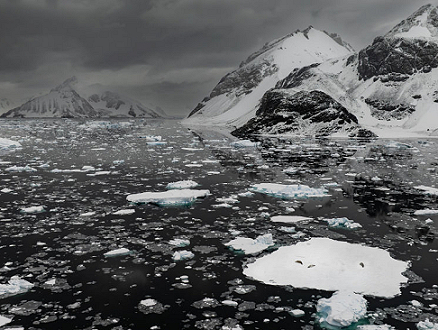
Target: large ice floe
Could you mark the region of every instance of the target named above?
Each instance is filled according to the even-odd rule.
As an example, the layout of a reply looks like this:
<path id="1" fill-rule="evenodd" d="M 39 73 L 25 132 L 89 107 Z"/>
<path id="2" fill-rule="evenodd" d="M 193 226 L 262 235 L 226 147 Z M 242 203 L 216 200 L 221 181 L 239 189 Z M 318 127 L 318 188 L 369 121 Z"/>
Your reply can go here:
<path id="1" fill-rule="evenodd" d="M 19 294 L 26 292 L 34 286 L 33 284 L 23 279 L 22 279 L 18 276 L 13 276 L 8 282 L 8 284 L 0 284 L 0 298 L 3 298 Z"/>
<path id="2" fill-rule="evenodd" d="M 259 183 L 261 184 L 256 184 L 250 187 L 251 191 L 265 194 L 284 199 L 305 198 L 311 198 L 324 197 L 329 196 L 326 189 L 322 188 L 312 188 L 306 185 L 295 184 L 289 185 L 280 184 L 274 183 Z"/>
<path id="3" fill-rule="evenodd" d="M 332 329 L 344 328 L 356 323 L 365 317 L 367 312 L 367 301 L 362 295 L 351 292 L 343 291 L 337 291 L 329 298 L 323 298 L 319 300 L 316 307 L 318 320 L 322 327 Z"/>
<path id="4" fill-rule="evenodd" d="M 210 195 L 210 191 L 208 190 L 179 189 L 176 189 L 163 192 L 145 192 L 137 194 L 132 194 L 127 196 L 127 201 L 138 204 L 147 203 L 155 204 L 161 206 L 181 206 L 190 205 L 198 199 Z"/>
<path id="5" fill-rule="evenodd" d="M 8 150 L 17 148 L 21 147 L 21 144 L 19 142 L 4 138 L 0 138 L 0 150 Z"/>
<path id="6" fill-rule="evenodd" d="M 238 237 L 227 243 L 225 245 L 230 247 L 234 250 L 242 251 L 246 254 L 254 254 L 262 251 L 270 247 L 275 245 L 273 239 L 272 234 L 265 234 L 258 237 L 254 239 L 242 237 Z"/>
<path id="7" fill-rule="evenodd" d="M 299 288 L 309 288 L 330 291 L 346 291 L 359 293 L 365 295 L 384 297 L 392 297 L 400 294 L 400 285 L 409 281 L 402 273 L 406 271 L 409 266 L 408 262 L 393 259 L 387 251 L 377 248 L 333 240 L 328 238 L 313 238 L 308 241 L 299 243 L 295 245 L 281 247 L 276 251 L 257 260 L 247 265 L 244 270 L 245 275 L 256 280 L 272 285 L 288 285 Z"/>

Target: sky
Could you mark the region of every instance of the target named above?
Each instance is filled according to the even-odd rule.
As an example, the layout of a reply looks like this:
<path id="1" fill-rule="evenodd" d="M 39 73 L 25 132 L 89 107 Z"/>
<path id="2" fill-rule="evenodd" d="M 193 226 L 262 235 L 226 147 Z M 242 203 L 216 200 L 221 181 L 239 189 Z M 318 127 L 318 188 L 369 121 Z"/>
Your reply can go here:
<path id="1" fill-rule="evenodd" d="M 209 93 L 224 75 L 233 70 L 253 52 L 261 48 L 265 43 L 299 30 L 303 30 L 311 25 L 318 29 L 337 33 L 357 50 L 368 46 L 375 37 L 384 34 L 423 5 L 432 1 L 392 0 L 0 0 L 0 98 L 6 98 L 19 104 L 30 97 L 46 93 L 74 74 L 82 84 L 103 84 L 109 90 L 116 91 L 154 107 L 159 106 L 171 115 L 185 116 Z"/>

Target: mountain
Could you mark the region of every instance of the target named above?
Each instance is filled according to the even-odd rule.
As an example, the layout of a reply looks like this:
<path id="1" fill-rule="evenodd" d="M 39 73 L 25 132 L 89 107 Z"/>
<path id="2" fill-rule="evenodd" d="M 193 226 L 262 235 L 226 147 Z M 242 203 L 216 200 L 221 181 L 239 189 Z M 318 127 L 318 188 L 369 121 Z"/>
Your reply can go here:
<path id="1" fill-rule="evenodd" d="M 293 71 L 285 78 L 277 82 L 275 88 L 269 92 L 284 95 L 283 103 L 298 93 L 317 91 L 322 92 L 340 104 L 357 118 L 360 135 L 371 136 L 370 130 L 381 137 L 438 135 L 438 7 L 427 5 L 422 7 L 383 36 L 375 38 L 372 44 L 353 55 L 303 67 Z M 247 123 L 244 127 L 248 132 L 259 133 L 268 132 L 285 133 L 284 129 L 277 129 L 282 123 L 290 127 L 287 133 L 304 133 L 295 128 L 304 117 L 298 115 L 293 125 L 289 120 L 264 120 L 265 128 L 255 124 L 256 120 Z M 346 135 L 356 135 L 348 123 L 341 128 L 335 127 L 329 119 L 324 125 L 317 121 L 307 127 L 307 133 L 314 136 L 316 130 L 320 134 L 335 134 L 341 131 Z M 260 107 L 257 117 L 258 121 L 265 117 Z M 242 134 L 242 129 L 234 131 L 237 135 Z"/>
<path id="2" fill-rule="evenodd" d="M 291 34 L 267 44 L 263 48 L 249 56 L 237 69 L 223 77 L 208 97 L 203 100 L 190 114 L 184 122 L 188 124 L 206 124 L 239 126 L 255 116 L 256 108 L 266 91 L 274 87 L 278 80 L 285 78 L 293 69 L 316 63 L 320 63 L 329 59 L 341 57 L 352 53 L 352 48 L 337 35 L 331 35 L 309 26 L 308 29 Z"/>
<path id="3" fill-rule="evenodd" d="M 0 113 L 2 113 L 12 108 L 13 107 L 13 103 L 6 98 L 0 98 Z"/>
<path id="4" fill-rule="evenodd" d="M 12 109 L 1 115 L 1 117 L 14 118 L 18 117 L 35 118 L 85 118 L 130 117 L 144 117 L 157 118 L 161 117 L 157 112 L 144 106 L 139 102 L 110 91 L 106 91 L 90 95 L 77 89 L 78 81 L 76 77 L 71 77 L 55 88 L 47 94 L 33 98 L 20 106 Z"/>

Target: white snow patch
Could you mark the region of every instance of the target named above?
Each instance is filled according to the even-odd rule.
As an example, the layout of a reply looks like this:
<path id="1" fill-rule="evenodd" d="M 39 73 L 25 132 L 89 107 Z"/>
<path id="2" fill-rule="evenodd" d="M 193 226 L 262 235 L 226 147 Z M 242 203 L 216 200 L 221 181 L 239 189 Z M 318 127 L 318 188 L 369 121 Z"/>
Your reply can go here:
<path id="1" fill-rule="evenodd" d="M 367 308 L 367 302 L 362 295 L 356 294 L 352 292 L 338 291 L 333 294 L 329 299 L 323 298 L 319 300 L 316 307 L 321 325 L 327 324 L 330 326 L 342 328 L 347 327 L 357 322 L 366 316 Z"/>
<path id="2" fill-rule="evenodd" d="M 128 195 L 127 198 L 128 201 L 134 203 L 151 203 L 156 204 L 160 206 L 169 206 L 188 205 L 193 203 L 196 199 L 204 197 L 211 195 L 209 190 L 176 189 L 174 190 L 170 190 L 163 192 L 145 192 L 137 194 Z"/>
<path id="3" fill-rule="evenodd" d="M 184 180 L 182 181 L 172 182 L 167 185 L 166 188 L 167 189 L 169 190 L 174 189 L 188 189 L 196 187 L 199 185 L 197 182 L 190 180 Z"/>
<path id="4" fill-rule="evenodd" d="M 279 216 L 275 216 L 271 217 L 271 221 L 275 222 L 286 223 L 295 223 L 305 221 L 312 221 L 313 219 L 313 218 L 301 216 L 283 215 L 277 215 Z"/>
<path id="5" fill-rule="evenodd" d="M 395 35 L 395 37 L 404 38 L 415 38 L 413 39 L 422 38 L 431 38 L 432 36 L 431 32 L 430 31 L 427 27 L 423 26 L 412 26 L 408 31 L 399 33 Z"/>
<path id="6" fill-rule="evenodd" d="M 0 297 L 20 294 L 26 292 L 35 285 L 33 285 L 33 284 L 23 279 L 22 279 L 18 276 L 13 276 L 8 282 L 8 284 L 0 284 Z"/>
<path id="7" fill-rule="evenodd" d="M 238 237 L 226 244 L 225 245 L 230 247 L 234 250 L 240 250 L 247 254 L 254 254 L 262 251 L 266 249 L 275 244 L 271 233 L 259 236 L 255 239 L 248 238 L 242 237 Z"/>
<path id="8" fill-rule="evenodd" d="M 259 259 L 252 263 L 248 264 L 244 270 L 245 275 L 267 284 L 276 285 L 289 285 L 301 288 L 311 288 L 329 291 L 350 291 L 372 296 L 387 297 L 392 297 L 400 294 L 400 283 L 407 283 L 407 278 L 401 274 L 408 269 L 409 263 L 393 259 L 387 251 L 377 248 L 337 241 L 327 238 L 312 238 L 311 240 L 291 246 L 281 247 L 276 251 Z"/>
<path id="9" fill-rule="evenodd" d="M 292 184 L 294 185 L 288 185 L 272 183 L 259 183 L 261 184 L 256 184 L 249 188 L 252 191 L 262 193 L 276 197 L 285 199 L 302 198 L 311 198 L 324 197 L 329 196 L 326 189 L 322 188 L 312 188 L 306 185 Z"/>
<path id="10" fill-rule="evenodd" d="M 131 253 L 131 251 L 129 249 L 125 248 L 118 248 L 120 249 L 115 249 L 105 253 L 104 254 L 105 257 L 110 257 L 121 256 L 126 255 Z"/>

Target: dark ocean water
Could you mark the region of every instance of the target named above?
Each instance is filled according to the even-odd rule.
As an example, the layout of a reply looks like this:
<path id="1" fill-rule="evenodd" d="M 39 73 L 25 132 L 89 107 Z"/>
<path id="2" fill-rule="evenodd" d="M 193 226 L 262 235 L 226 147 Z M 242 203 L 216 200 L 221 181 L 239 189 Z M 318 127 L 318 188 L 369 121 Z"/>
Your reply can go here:
<path id="1" fill-rule="evenodd" d="M 390 299 L 367 297 L 370 323 L 391 325 L 397 329 L 415 329 L 415 323 L 428 318 L 438 323 L 438 272 L 437 215 L 414 216 L 415 210 L 438 209 L 437 196 L 425 194 L 415 186 L 437 187 L 438 140 L 374 141 L 292 139 L 262 139 L 257 147 L 238 148 L 231 145 L 233 138 L 213 131 L 185 128 L 175 121 L 126 121 L 10 120 L 0 122 L 0 136 L 21 142 L 22 149 L 0 153 L 0 244 L 0 283 L 5 285 L 14 274 L 34 284 L 28 292 L 0 298 L 0 314 L 14 320 L 6 326 L 34 329 L 310 329 L 319 327 L 315 318 L 315 305 L 321 297 L 331 297 L 332 292 L 267 285 L 245 277 L 242 272 L 244 265 L 280 246 L 287 246 L 314 237 L 325 237 L 387 249 L 394 258 L 411 262 L 410 284 L 401 290 L 402 294 Z M 210 189 L 211 195 L 185 207 L 159 207 L 155 205 L 130 205 L 126 200 L 127 195 L 150 191 L 165 191 L 166 184 L 181 180 L 195 180 L 201 189 Z M 328 186 L 330 196 L 316 199 L 284 200 L 262 194 L 242 195 L 254 184 L 264 182 L 291 184 L 298 183 L 315 187 Z M 257 255 L 245 255 L 224 245 L 236 236 L 253 238 L 267 233 L 273 234 L 276 246 Z M 358 230 L 332 229 L 320 218 L 346 217 L 362 225 Z M 295 225 L 270 222 L 269 216 L 287 214 L 312 217 L 314 221 Z M 190 250 L 195 258 L 179 261 L 173 261 L 174 251 Z M 130 254 L 109 258 L 103 253 L 120 248 L 129 248 Z M 187 247 L 174 247 L 169 242 L 176 238 L 190 240 Z M 25 213 L 22 208 L 43 205 L 45 212 Z M 225 207 L 218 198 L 234 197 L 238 202 Z M 306 315 L 297 319 L 288 312 L 293 309 L 302 309 Z M 151 308 L 140 305 L 148 298 L 157 303 Z M 117 210 L 134 209 L 132 214 L 114 215 Z M 294 227 L 300 235 L 288 233 L 281 227 Z M 148 143 L 152 136 L 161 136 L 161 143 Z M 223 300 L 234 300 L 238 306 L 222 305 Z M 411 304 L 414 299 L 422 304 Z"/>

